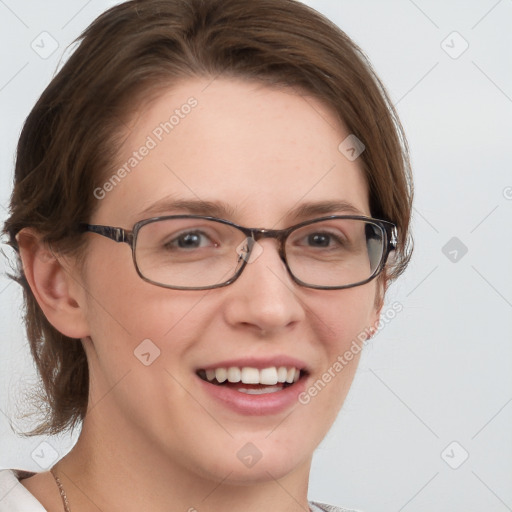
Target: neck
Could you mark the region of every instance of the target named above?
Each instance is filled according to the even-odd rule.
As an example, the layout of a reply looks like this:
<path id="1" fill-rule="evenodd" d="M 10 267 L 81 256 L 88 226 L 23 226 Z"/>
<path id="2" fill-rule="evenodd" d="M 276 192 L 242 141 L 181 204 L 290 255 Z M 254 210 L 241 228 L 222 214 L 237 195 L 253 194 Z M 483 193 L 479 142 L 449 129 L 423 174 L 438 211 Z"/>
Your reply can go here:
<path id="1" fill-rule="evenodd" d="M 173 457 L 147 442 L 146 437 L 125 425 L 113 428 L 111 423 L 104 425 L 99 417 L 88 414 L 74 449 L 59 462 L 57 471 L 68 498 L 71 512 L 121 511 L 130 512 L 150 509 L 154 512 L 186 511 L 191 512 L 219 512 L 228 509 L 250 512 L 266 512 L 270 510 L 291 512 L 308 511 L 307 498 L 310 459 L 294 470 L 278 479 L 272 477 L 272 469 L 260 470 L 256 479 L 246 472 L 243 478 L 219 467 L 215 479 L 200 470 L 182 465 L 177 457 Z"/>

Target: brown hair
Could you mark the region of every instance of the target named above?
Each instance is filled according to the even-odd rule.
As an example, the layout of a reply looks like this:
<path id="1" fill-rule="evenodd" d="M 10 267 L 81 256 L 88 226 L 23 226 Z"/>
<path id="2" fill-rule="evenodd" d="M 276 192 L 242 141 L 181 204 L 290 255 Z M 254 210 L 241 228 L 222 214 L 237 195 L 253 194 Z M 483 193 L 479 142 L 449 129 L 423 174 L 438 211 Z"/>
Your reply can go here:
<path id="1" fill-rule="evenodd" d="M 260 81 L 267 84 L 294 87 L 323 101 L 367 147 L 360 157 L 367 180 L 372 217 L 395 222 L 398 232 L 398 246 L 394 260 L 386 272 L 386 279 L 394 279 L 405 269 L 411 254 L 409 227 L 412 203 L 412 186 L 407 146 L 400 123 L 385 90 L 362 52 L 338 27 L 314 10 L 294 0 L 133 0 L 114 7 L 97 18 L 78 39 L 79 46 L 43 93 L 25 122 L 18 145 L 10 215 L 4 226 L 10 245 L 18 251 L 15 235 L 24 227 L 33 227 L 54 251 L 75 255 L 81 262 L 85 258 L 86 238 L 77 230 L 78 223 L 89 220 L 99 202 L 92 193 L 108 176 L 120 145 L 123 120 L 152 94 L 189 77 L 214 77 L 220 75 Z M 42 381 L 42 405 L 46 405 L 44 421 L 25 435 L 54 434 L 76 426 L 85 416 L 88 398 L 88 366 L 82 344 L 58 332 L 47 320 L 34 297 L 23 272 L 18 253 L 14 278 L 24 289 L 26 330 L 32 353 Z"/>

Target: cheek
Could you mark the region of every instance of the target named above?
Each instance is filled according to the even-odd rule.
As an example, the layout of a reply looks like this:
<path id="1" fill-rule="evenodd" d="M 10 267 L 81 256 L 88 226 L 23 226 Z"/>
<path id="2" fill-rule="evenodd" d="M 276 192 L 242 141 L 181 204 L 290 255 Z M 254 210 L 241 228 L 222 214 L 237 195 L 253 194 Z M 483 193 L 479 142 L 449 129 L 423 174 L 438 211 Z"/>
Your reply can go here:
<path id="1" fill-rule="evenodd" d="M 311 322 L 315 335 L 317 351 L 321 355 L 318 361 L 318 371 L 311 383 L 302 403 L 307 403 L 314 399 L 321 413 L 333 420 L 344 401 L 354 377 L 366 337 L 376 318 L 375 298 L 376 286 L 371 283 L 362 286 L 334 292 L 331 297 L 321 296 L 309 300 Z"/>
<path id="2" fill-rule="evenodd" d="M 137 352 L 139 346 L 155 346 L 154 352 L 160 351 L 163 359 L 181 352 L 188 348 L 198 331 L 205 328 L 210 320 L 208 309 L 204 307 L 207 291 L 187 292 L 159 287 L 146 282 L 138 276 L 128 255 L 115 253 L 115 257 L 105 254 L 90 263 L 90 268 L 98 269 L 93 273 L 88 271 L 85 283 L 88 321 L 97 361 L 107 368 L 116 367 L 120 369 L 137 367 L 140 363 L 134 356 Z"/>
<path id="3" fill-rule="evenodd" d="M 91 251 L 92 256 L 88 262 L 86 278 L 88 320 L 91 325 L 95 325 L 99 333 L 120 331 L 129 336 L 150 336 L 161 337 L 179 318 L 184 316 L 190 306 L 187 300 L 179 300 L 184 297 L 174 290 L 158 287 L 143 280 L 137 273 L 133 263 L 129 247 L 124 244 L 114 244 L 114 247 L 97 244 Z M 147 328 L 149 332 L 142 332 Z"/>
<path id="4" fill-rule="evenodd" d="M 310 316 L 315 323 L 316 329 L 320 334 L 324 342 L 331 351 L 337 352 L 346 350 L 354 339 L 360 339 L 374 323 L 377 318 L 376 299 L 376 285 L 374 281 L 362 286 L 332 292 L 332 295 L 320 295 L 313 297 L 309 301 L 311 312 Z M 322 292 L 325 294 L 330 292 Z"/>

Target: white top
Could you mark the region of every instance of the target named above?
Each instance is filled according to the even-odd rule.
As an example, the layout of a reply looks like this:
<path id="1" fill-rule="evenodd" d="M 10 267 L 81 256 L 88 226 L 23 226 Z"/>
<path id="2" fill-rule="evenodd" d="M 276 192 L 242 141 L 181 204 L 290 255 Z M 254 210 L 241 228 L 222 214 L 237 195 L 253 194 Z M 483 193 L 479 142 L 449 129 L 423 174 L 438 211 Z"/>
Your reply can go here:
<path id="1" fill-rule="evenodd" d="M 47 512 L 40 503 L 18 480 L 19 475 L 15 474 L 14 470 L 0 470 L 0 512 Z"/>
<path id="2" fill-rule="evenodd" d="M 46 510 L 34 496 L 19 482 L 19 478 L 27 478 L 35 473 L 16 470 L 0 470 L 0 512 L 46 512 Z M 357 512 L 357 511 L 340 508 L 315 502 L 309 502 L 311 512 Z"/>

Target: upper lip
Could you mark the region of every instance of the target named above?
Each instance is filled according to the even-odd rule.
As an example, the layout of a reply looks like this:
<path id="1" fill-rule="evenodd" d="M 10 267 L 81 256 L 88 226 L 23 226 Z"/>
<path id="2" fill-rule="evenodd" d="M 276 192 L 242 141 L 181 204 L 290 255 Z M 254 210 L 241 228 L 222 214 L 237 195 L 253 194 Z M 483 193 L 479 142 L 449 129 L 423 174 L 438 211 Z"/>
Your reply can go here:
<path id="1" fill-rule="evenodd" d="M 239 367 L 239 368 L 248 367 L 262 369 L 272 367 L 294 367 L 304 371 L 307 370 L 305 363 L 299 359 L 284 355 L 277 355 L 261 358 L 249 357 L 226 360 L 204 365 L 197 368 L 197 370 L 204 370 L 220 368 Z"/>

